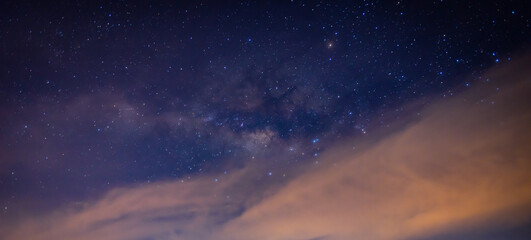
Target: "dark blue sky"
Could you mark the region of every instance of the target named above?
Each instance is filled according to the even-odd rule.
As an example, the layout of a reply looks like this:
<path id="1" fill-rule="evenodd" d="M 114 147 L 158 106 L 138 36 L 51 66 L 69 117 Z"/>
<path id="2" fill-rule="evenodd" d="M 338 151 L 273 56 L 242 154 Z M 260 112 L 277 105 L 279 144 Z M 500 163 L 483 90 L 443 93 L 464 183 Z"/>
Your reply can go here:
<path id="1" fill-rule="evenodd" d="M 318 161 L 322 153 L 347 140 L 363 141 L 390 134 L 391 126 L 406 126 L 418 120 L 421 109 L 435 102 L 444 101 L 479 85 L 492 86 L 484 75 L 488 69 L 509 64 L 529 51 L 531 40 L 531 7 L 528 1 L 442 1 L 244 1 L 240 2 L 104 1 L 77 2 L 3 1 L 0 5 L 0 175 L 0 206 L 2 219 L 18 219 L 31 213 L 44 214 L 75 202 L 95 201 L 110 190 L 119 187 L 216 175 L 227 175 L 244 169 L 258 159 L 268 159 L 253 176 L 259 185 L 283 186 L 288 178 L 279 173 L 297 173 Z"/>

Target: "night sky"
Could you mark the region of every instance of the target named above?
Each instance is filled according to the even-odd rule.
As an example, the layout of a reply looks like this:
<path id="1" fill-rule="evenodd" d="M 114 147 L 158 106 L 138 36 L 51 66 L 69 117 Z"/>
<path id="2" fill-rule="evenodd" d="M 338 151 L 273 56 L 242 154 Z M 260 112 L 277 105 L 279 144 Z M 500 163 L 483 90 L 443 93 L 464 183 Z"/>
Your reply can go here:
<path id="1" fill-rule="evenodd" d="M 97 239 L 167 240 L 171 239 L 212 240 L 348 240 L 531 239 L 531 105 L 531 1 L 303 1 L 214 1 L 210 2 L 158 1 L 1 1 L 0 12 L 0 238 L 8 240 Z"/>

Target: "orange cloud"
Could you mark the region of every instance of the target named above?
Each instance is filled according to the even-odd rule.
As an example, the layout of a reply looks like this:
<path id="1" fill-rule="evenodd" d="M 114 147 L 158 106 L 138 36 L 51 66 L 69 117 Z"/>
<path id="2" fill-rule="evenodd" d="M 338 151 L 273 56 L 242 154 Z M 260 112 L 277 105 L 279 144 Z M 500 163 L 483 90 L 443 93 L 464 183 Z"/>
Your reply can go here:
<path id="1" fill-rule="evenodd" d="M 525 111 L 530 101 L 524 102 L 531 89 L 530 81 L 522 81 L 488 96 L 484 91 L 465 94 L 452 100 L 434 104 L 424 111 L 422 120 L 397 133 L 384 139 L 360 154 L 353 154 L 351 149 L 336 149 L 323 156 L 326 161 L 336 163 L 326 168 L 309 172 L 296 179 L 273 196 L 248 210 L 240 217 L 227 224 L 223 232 L 229 236 L 223 239 L 312 239 L 320 237 L 327 239 L 399 239 L 428 236 L 432 234 L 469 228 L 494 221 L 518 221 L 530 216 L 531 192 L 531 125 L 531 114 Z"/>

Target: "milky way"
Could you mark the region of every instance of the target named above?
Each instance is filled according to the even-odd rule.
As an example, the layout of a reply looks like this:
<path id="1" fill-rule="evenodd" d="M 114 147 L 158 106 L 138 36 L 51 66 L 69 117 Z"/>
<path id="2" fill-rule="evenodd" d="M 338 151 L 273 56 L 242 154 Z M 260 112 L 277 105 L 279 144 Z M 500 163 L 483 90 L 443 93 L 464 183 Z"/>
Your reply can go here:
<path id="1" fill-rule="evenodd" d="M 527 1 L 316 1 L 152 2 L 128 1 L 76 2 L 2 1 L 0 8 L 0 239 L 158 239 L 258 239 L 328 239 L 332 240 L 355 239 L 529 239 L 531 218 L 531 70 L 531 4 Z"/>

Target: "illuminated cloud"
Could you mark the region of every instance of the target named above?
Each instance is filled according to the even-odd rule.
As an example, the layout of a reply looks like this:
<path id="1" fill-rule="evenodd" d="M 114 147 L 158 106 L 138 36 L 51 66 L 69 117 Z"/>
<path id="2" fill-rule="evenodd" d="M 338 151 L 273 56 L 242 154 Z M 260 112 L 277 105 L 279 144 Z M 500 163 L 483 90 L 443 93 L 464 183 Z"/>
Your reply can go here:
<path id="1" fill-rule="evenodd" d="M 530 129 L 531 115 L 527 112 L 531 83 L 523 81 L 513 85 L 501 84 L 499 92 L 483 89 L 460 96 L 446 102 L 434 104 L 421 113 L 422 119 L 403 130 L 389 136 L 359 154 L 353 154 L 351 148 L 345 147 L 326 152 L 322 157 L 330 166 L 306 173 L 293 181 L 274 195 L 248 210 L 240 217 L 227 224 L 223 232 L 229 236 L 224 239 L 403 239 L 425 237 L 446 232 L 462 231 L 492 224 L 513 224 L 530 217 L 531 192 Z M 501 77 L 518 77 L 513 74 Z"/>
<path id="2" fill-rule="evenodd" d="M 219 177 L 212 175 L 184 181 L 169 181 L 115 189 L 98 199 L 78 206 L 66 207 L 51 214 L 39 217 L 29 216 L 12 225 L 11 231 L 1 237 L 8 240 L 29 239 L 42 240 L 81 239 L 224 239 L 228 240 L 249 239 L 362 239 L 369 240 L 426 238 L 446 233 L 460 232 L 484 228 L 501 228 L 518 225 L 531 217 L 531 127 L 530 100 L 531 84 L 529 70 L 520 62 L 505 68 L 494 70 L 486 75 L 492 81 L 444 101 L 436 102 L 419 112 L 420 120 L 385 134 L 381 138 L 346 141 L 339 143 L 320 154 L 319 165 L 308 166 L 306 170 L 287 182 L 270 187 L 252 176 L 264 166 L 249 165 L 244 169 Z M 260 132 L 249 135 L 250 139 L 261 143 L 269 141 L 273 133 Z M 362 150 L 353 151 L 352 144 L 364 146 Z"/>

